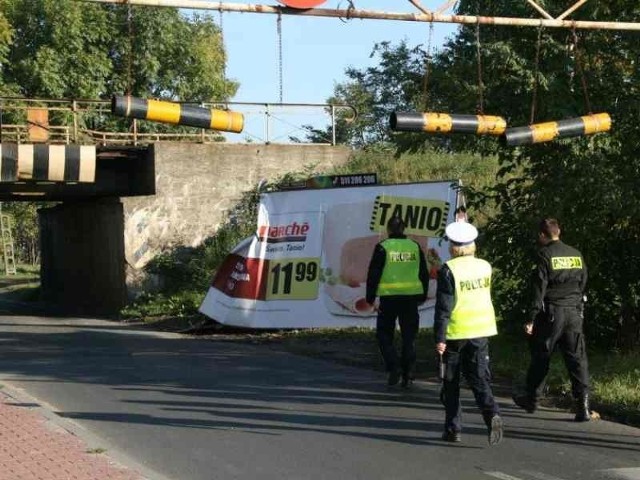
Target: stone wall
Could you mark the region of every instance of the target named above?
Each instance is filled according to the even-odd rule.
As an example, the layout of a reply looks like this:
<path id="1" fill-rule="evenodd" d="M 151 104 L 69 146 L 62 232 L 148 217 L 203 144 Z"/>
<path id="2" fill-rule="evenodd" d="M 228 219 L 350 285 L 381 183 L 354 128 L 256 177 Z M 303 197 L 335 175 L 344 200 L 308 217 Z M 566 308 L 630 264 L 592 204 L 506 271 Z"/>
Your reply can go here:
<path id="1" fill-rule="evenodd" d="M 349 148 L 321 145 L 209 144 L 159 143 L 154 145 L 155 155 L 156 196 L 123 198 L 125 217 L 125 254 L 132 276 L 162 250 L 178 245 L 195 246 L 214 233 L 219 225 L 225 220 L 227 211 L 231 209 L 244 192 L 256 187 L 261 179 L 273 180 L 288 172 L 300 172 L 308 165 L 320 172 L 345 163 L 351 154 Z"/>

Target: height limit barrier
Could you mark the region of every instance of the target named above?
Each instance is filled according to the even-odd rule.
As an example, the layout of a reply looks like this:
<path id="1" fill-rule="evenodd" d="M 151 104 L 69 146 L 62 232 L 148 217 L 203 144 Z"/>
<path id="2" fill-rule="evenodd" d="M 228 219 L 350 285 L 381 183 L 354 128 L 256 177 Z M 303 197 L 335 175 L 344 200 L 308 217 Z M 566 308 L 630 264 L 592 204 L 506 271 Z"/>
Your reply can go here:
<path id="1" fill-rule="evenodd" d="M 563 120 L 546 122 L 519 127 L 508 128 L 505 133 L 503 138 L 506 144 L 510 146 L 514 146 L 552 141 L 557 138 L 563 138 L 587 135 L 603 132 L 607 132 L 611 129 L 612 121 L 609 113 L 597 113 Z"/>
<path id="2" fill-rule="evenodd" d="M 111 104 L 111 112 L 115 115 L 165 123 L 203 128 L 235 133 L 241 133 L 244 127 L 244 117 L 241 113 L 215 109 L 210 109 L 165 101 L 138 98 L 130 96 L 113 96 Z"/>
<path id="3" fill-rule="evenodd" d="M 500 116 L 482 115 L 452 114 L 425 112 L 427 113 L 413 112 L 393 112 L 390 117 L 390 128 L 395 131 L 414 132 L 441 133 L 461 133 L 483 135 L 501 135 L 505 132 L 506 126 L 506 120 Z"/>

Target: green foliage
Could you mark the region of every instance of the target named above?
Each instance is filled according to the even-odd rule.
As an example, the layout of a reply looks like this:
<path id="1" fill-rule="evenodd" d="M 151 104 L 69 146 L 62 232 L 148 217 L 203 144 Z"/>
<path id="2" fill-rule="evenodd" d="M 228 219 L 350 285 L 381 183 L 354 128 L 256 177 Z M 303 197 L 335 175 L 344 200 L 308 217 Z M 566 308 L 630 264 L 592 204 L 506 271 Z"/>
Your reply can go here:
<path id="1" fill-rule="evenodd" d="M 588 352 L 591 378 L 591 407 L 603 415 L 637 425 L 640 423 L 640 357 L 637 352 L 625 353 L 609 350 L 603 351 L 593 348 Z M 526 340 L 521 328 L 517 334 L 500 335 L 491 339 L 491 352 L 492 370 L 500 383 L 505 380 L 516 385 L 523 385 L 529 362 L 528 356 L 521 354 L 526 347 Z M 556 354 L 552 359 L 549 373 L 546 378 L 547 394 L 558 403 L 562 405 L 569 405 L 573 403 L 570 383 L 561 354 Z"/>
<path id="2" fill-rule="evenodd" d="M 17 85 L 24 96 L 93 98 L 105 93 L 104 82 L 110 71 L 110 64 L 108 48 L 110 43 L 110 18 L 103 7 L 90 4 L 82 4 L 69 0 L 5 0 L 2 11 L 14 29 L 14 41 L 9 53 L 7 65 L 3 65 L 3 74 L 7 82 Z"/>
<path id="3" fill-rule="evenodd" d="M 197 102 L 225 101 L 237 92 L 238 84 L 224 77 L 226 58 L 219 28 L 209 16 L 184 17 L 177 8 L 154 9 L 122 5 L 97 5 L 68 0 L 4 0 L 0 5 L 0 59 L 3 69 L 3 81 L 27 97 L 68 98 L 104 98 L 127 92 L 138 96 Z"/>
<path id="4" fill-rule="evenodd" d="M 357 122 L 338 121 L 338 139 L 373 152 L 471 152 L 498 157 L 501 166 L 493 182 L 484 183 L 482 188 L 467 183 L 467 198 L 475 217 L 488 220 L 480 238 L 481 250 L 496 267 L 495 289 L 496 303 L 508 325 L 518 329 L 529 307 L 529 280 L 533 263 L 535 227 L 540 217 L 555 216 L 563 223 L 563 240 L 578 247 L 585 255 L 590 272 L 587 330 L 592 340 L 604 345 L 619 344 L 629 349 L 640 342 L 640 204 L 636 200 L 640 163 L 637 155 L 640 133 L 636 118 L 640 92 L 640 40 L 634 34 L 609 31 L 574 31 L 562 29 L 525 29 L 520 27 L 465 25 L 430 59 L 423 48 L 381 43 L 371 53 L 379 60 L 378 65 L 364 69 L 348 69 L 347 81 L 336 86 L 332 100 L 356 105 L 360 114 Z M 453 113 L 484 113 L 504 116 L 511 126 L 576 117 L 592 112 L 609 112 L 614 122 L 612 133 L 516 148 L 506 146 L 494 139 L 467 135 L 430 135 L 418 133 L 390 133 L 387 127 L 389 113 L 402 110 Z M 577 19 L 635 21 L 640 17 L 640 4 L 626 0 L 615 1 L 615 5 L 603 1 L 584 6 L 572 16 Z M 457 3 L 459 14 L 498 16 L 529 16 L 530 6 L 501 0 L 488 3 L 466 0 Z M 401 162 L 388 170 L 378 170 L 384 178 L 399 181 L 398 169 L 412 170 Z M 550 12 L 562 13 L 567 7 L 561 0 L 547 0 L 543 6 Z M 411 181 L 425 178 L 420 171 L 411 171 Z M 328 133 L 315 130 L 309 136 Z"/>
<path id="5" fill-rule="evenodd" d="M 171 295 L 159 294 L 143 294 L 132 304 L 127 306 L 120 312 L 122 317 L 127 318 L 154 318 L 170 316 L 175 317 L 182 317 L 194 314 L 200 305 L 204 296 L 203 291 L 183 291 L 179 293 Z"/>
<path id="6" fill-rule="evenodd" d="M 48 206 L 47 202 L 6 202 L 1 205 L 3 213 L 9 215 L 14 243 L 14 254 L 16 258 L 16 262 L 32 265 L 39 265 L 40 258 L 39 235 L 38 217 L 37 213 L 38 209 Z"/>
<path id="7" fill-rule="evenodd" d="M 0 11 L 0 64 L 4 64 L 6 62 L 8 53 L 13 40 L 13 29 L 3 13 Z"/>
<path id="8" fill-rule="evenodd" d="M 387 41 L 374 46 L 371 57 L 379 57 L 380 65 L 361 70 L 350 68 L 344 72 L 349 81 L 336 85 L 334 95 L 326 103 L 348 103 L 357 109 L 359 115 L 355 121 L 349 121 L 352 112 L 342 111 L 338 113 L 336 122 L 337 142 L 349 144 L 359 149 L 375 144 L 394 144 L 393 137 L 388 127 L 389 114 L 396 109 L 412 110 L 420 99 L 420 82 L 423 74 L 424 52 L 418 47 L 411 49 L 404 42 L 396 47 L 391 46 Z M 308 139 L 315 141 L 324 141 L 331 137 L 329 127 L 325 131 L 309 129 Z"/>
<path id="9" fill-rule="evenodd" d="M 640 98 L 638 86 L 640 72 L 635 60 L 640 50 L 640 43 L 635 36 L 626 36 L 610 32 L 592 32 L 578 35 L 577 47 L 572 33 L 544 32 L 537 109 L 537 121 L 579 116 L 589 111 L 580 83 L 578 60 L 584 68 L 592 112 L 608 111 L 615 121 L 611 134 L 563 140 L 518 148 L 501 147 L 498 152 L 502 168 L 495 186 L 485 192 L 498 208 L 497 215 L 490 220 L 485 231 L 485 245 L 494 264 L 502 274 L 496 290 L 498 303 L 506 318 L 514 324 L 521 323 L 528 305 L 527 295 L 513 293 L 527 291 L 537 220 L 545 215 L 558 218 L 563 226 L 563 240 L 578 247 L 585 255 L 590 274 L 587 315 L 587 330 L 592 340 L 604 346 L 622 342 L 629 349 L 640 340 L 640 280 L 636 274 L 640 269 L 640 207 L 635 200 L 640 164 L 636 153 L 639 146 L 635 107 Z M 515 122 L 525 125 L 531 109 L 516 93 L 520 88 L 532 96 L 532 87 L 503 73 L 490 76 L 498 81 L 487 85 L 487 96 L 501 100 Z M 523 65 L 532 57 L 531 46 L 488 28 L 489 35 L 509 46 L 512 64 Z M 548 8 L 561 7 L 560 2 L 551 2 Z M 535 64 L 526 69 L 535 71 Z"/>
<path id="10" fill-rule="evenodd" d="M 390 148 L 388 151 L 367 151 L 355 153 L 345 166 L 336 168 L 335 173 L 352 173 L 377 172 L 379 183 L 401 183 L 427 181 L 437 181 L 461 179 L 464 185 L 479 187 L 493 184 L 498 168 L 498 162 L 496 157 L 485 157 L 470 153 L 445 154 L 436 151 L 430 150 L 419 153 L 407 153 L 396 156 Z"/>
<path id="11" fill-rule="evenodd" d="M 177 9 L 168 8 L 158 9 L 131 7 L 131 28 L 129 28 L 128 11 L 126 7 L 110 7 L 110 13 L 115 21 L 112 36 L 113 47 L 116 53 L 111 55 L 114 67 L 109 84 L 111 90 L 117 92 L 131 91 L 133 95 L 179 100 L 197 101 L 226 101 L 236 93 L 238 84 L 224 78 L 224 68 L 226 57 L 219 28 L 210 16 L 194 16 L 187 18 L 181 15 Z"/>

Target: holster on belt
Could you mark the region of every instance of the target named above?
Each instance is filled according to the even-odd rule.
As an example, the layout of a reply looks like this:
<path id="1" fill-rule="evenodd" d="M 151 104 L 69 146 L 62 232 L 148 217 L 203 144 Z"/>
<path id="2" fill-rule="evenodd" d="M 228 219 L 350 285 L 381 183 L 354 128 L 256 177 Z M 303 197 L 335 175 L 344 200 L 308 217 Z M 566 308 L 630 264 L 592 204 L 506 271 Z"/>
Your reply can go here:
<path id="1" fill-rule="evenodd" d="M 436 361 L 437 365 L 437 372 L 439 381 L 442 382 L 445 380 L 446 376 L 447 365 L 445 361 L 444 360 L 444 355 L 439 353 Z"/>
<path id="2" fill-rule="evenodd" d="M 446 405 L 445 391 L 444 386 L 444 381 L 446 378 L 447 368 L 447 364 L 444 359 L 444 354 L 438 354 L 436 361 L 438 378 L 441 384 L 440 392 L 439 397 L 442 405 Z"/>
<path id="3" fill-rule="evenodd" d="M 550 303 L 546 302 L 544 302 L 543 306 L 543 310 L 540 311 L 538 315 L 539 318 L 536 318 L 536 321 L 545 321 L 551 323 L 553 323 L 555 319 L 553 312 L 553 308 L 554 308 Z"/>

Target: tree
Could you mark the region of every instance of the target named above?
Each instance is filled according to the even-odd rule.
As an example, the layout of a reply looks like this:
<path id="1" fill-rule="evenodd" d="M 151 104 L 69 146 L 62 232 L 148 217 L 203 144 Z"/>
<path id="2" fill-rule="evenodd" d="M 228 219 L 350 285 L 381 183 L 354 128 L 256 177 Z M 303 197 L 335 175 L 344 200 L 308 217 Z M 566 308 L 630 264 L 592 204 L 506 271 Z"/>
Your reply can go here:
<path id="1" fill-rule="evenodd" d="M 18 86 L 21 94 L 28 97 L 62 98 L 66 97 L 95 98 L 104 93 L 104 84 L 111 67 L 108 52 L 111 37 L 109 16 L 104 8 L 96 5 L 82 4 L 68 0 L 5 0 L 2 5 L 3 12 L 15 31 L 14 40 L 9 53 L 4 76 L 6 80 Z"/>
<path id="2" fill-rule="evenodd" d="M 224 76 L 226 58 L 219 28 L 211 18 L 199 16 L 185 17 L 176 8 L 154 9 L 122 5 L 104 5 L 88 4 L 71 0 L 5 0 L 0 5 L 0 10 L 14 31 L 13 42 L 7 51 L 3 69 L 3 81 L 18 86 L 19 93 L 27 97 L 66 98 L 108 98 L 113 94 L 129 93 L 145 97 L 149 96 L 171 100 L 200 102 L 226 101 L 236 93 L 238 85 Z M 0 60 L 8 44 L 0 16 Z"/>
<path id="3" fill-rule="evenodd" d="M 636 188 L 634 180 L 640 173 L 640 162 L 636 153 L 640 143 L 634 108 L 640 99 L 638 85 L 640 72 L 636 60 L 640 51 L 640 43 L 635 35 L 606 32 L 541 31 L 541 63 L 535 64 L 536 39 L 524 41 L 528 34 L 496 28 L 486 28 L 486 41 L 488 80 L 485 86 L 487 98 L 500 99 L 502 110 L 508 112 L 509 125 L 526 125 L 530 122 L 531 100 L 537 87 L 536 121 L 557 120 L 607 110 L 615 121 L 611 134 L 562 140 L 517 148 L 502 146 L 498 151 L 502 164 L 501 174 L 494 188 L 487 194 L 498 205 L 499 213 L 487 224 L 485 246 L 500 274 L 499 304 L 507 319 L 518 324 L 527 305 L 526 291 L 535 221 L 542 216 L 556 216 L 564 225 L 563 238 L 583 250 L 590 272 L 587 324 L 589 333 L 607 344 L 617 343 L 628 348 L 640 340 L 640 279 L 637 274 L 640 269 L 640 206 L 634 201 Z M 612 9 L 621 22 L 626 14 L 636 20 L 640 17 L 640 8 L 633 2 L 617 2 L 619 10 Z M 609 18 L 612 13 L 608 8 L 595 5 L 579 13 L 593 20 Z M 499 15 L 514 6 L 508 2 L 492 2 L 488 15 Z M 450 53 L 452 63 L 463 55 L 464 47 L 458 44 Z M 563 1 L 546 2 L 549 11 L 563 10 Z M 472 13 L 470 6 L 460 3 L 460 13 Z M 587 86 L 588 101 L 582 86 L 582 80 Z"/>
<path id="4" fill-rule="evenodd" d="M 434 147 L 450 151 L 465 151 L 499 155 L 502 167 L 494 187 L 466 193 L 477 211 L 484 211 L 489 204 L 498 208 L 483 230 L 482 249 L 496 267 L 497 303 L 507 324 L 520 325 L 527 306 L 528 281 L 533 261 L 535 224 L 541 216 L 556 216 L 564 225 L 563 238 L 583 251 L 591 272 L 587 318 L 588 331 L 603 343 L 631 345 L 640 342 L 640 206 L 635 200 L 640 166 L 640 131 L 636 121 L 640 92 L 640 39 L 633 33 L 481 26 L 462 26 L 433 58 L 428 85 L 427 110 L 456 113 L 476 113 L 482 93 L 482 112 L 505 116 L 509 127 L 576 117 L 592 112 L 609 112 L 615 123 L 611 133 L 511 148 L 491 138 L 463 135 L 391 134 L 385 127 L 389 113 L 404 109 L 424 111 L 425 99 L 423 90 L 425 51 L 405 45 L 377 47 L 381 65 L 360 71 L 347 71 L 348 81 L 335 89 L 338 100 L 357 105 L 364 120 L 346 127 L 350 144 L 369 146 L 372 141 L 392 145 L 401 150 L 418 151 Z M 587 4 L 574 14 L 575 19 L 640 21 L 640 5 L 630 0 Z M 530 6 L 502 0 L 489 2 L 461 0 L 456 10 L 463 15 L 530 16 Z M 547 10 L 558 14 L 566 10 L 566 1 L 549 0 L 544 3 Z"/>
<path id="5" fill-rule="evenodd" d="M 142 97 L 156 97 L 175 101 L 200 102 L 228 101 L 236 92 L 239 84 L 226 78 L 225 71 L 226 56 L 220 30 L 211 17 L 181 15 L 178 9 L 155 9 L 121 5 L 100 5 L 70 0 L 1 0 L 0 5 L 0 38 L 1 94 L 38 98 L 109 99 L 111 95 L 129 93 Z M 20 260 L 37 262 L 37 235 L 36 203 L 15 203 L 6 208 L 15 215 L 15 239 Z M 80 118 L 94 129 L 121 131 L 129 128 L 131 121 L 97 113 Z M 139 131 L 181 130 L 157 123 L 142 122 Z M 4 111 L 2 121 L 9 124 L 24 114 Z M 63 124 L 69 120 L 61 112 L 52 112 L 52 123 Z"/>
<path id="6" fill-rule="evenodd" d="M 3 213 L 8 214 L 11 218 L 12 235 L 14 240 L 14 251 L 16 258 L 16 262 L 37 265 L 40 261 L 38 220 L 37 211 L 40 207 L 47 206 L 47 204 L 42 202 L 14 202 L 10 203 L 2 203 Z"/>
<path id="7" fill-rule="evenodd" d="M 14 32 L 6 18 L 0 10 L 0 68 L 4 71 L 10 47 L 12 43 Z M 4 81 L 4 75 L 0 75 L 0 93 L 4 93 L 8 91 L 8 89 Z"/>
<path id="8" fill-rule="evenodd" d="M 336 122 L 336 134 L 338 143 L 347 143 L 358 149 L 373 144 L 387 143 L 394 144 L 394 136 L 388 129 L 389 113 L 396 109 L 412 109 L 418 101 L 421 93 L 420 86 L 424 65 L 424 51 L 419 47 L 411 48 L 404 42 L 397 46 L 393 46 L 388 42 L 383 42 L 374 46 L 371 56 L 379 58 L 380 65 L 361 70 L 354 68 L 347 69 L 345 73 L 348 80 L 336 86 L 332 97 L 326 103 L 345 103 L 353 106 L 359 112 L 356 121 L 350 122 L 351 111 L 339 112 Z M 314 141 L 324 141 L 332 136 L 329 127 L 324 130 L 314 130 L 309 127 L 308 139 Z"/>
<path id="9" fill-rule="evenodd" d="M 181 15 L 177 9 L 158 9 L 131 7 L 131 16 L 126 8 L 117 6 L 110 9 L 116 25 L 110 57 L 114 66 L 109 82 L 111 92 L 130 92 L 136 96 L 150 96 L 163 99 L 200 102 L 223 101 L 229 100 L 237 91 L 238 85 L 224 76 L 226 59 L 220 30 L 211 17 L 198 15 L 187 18 Z"/>

